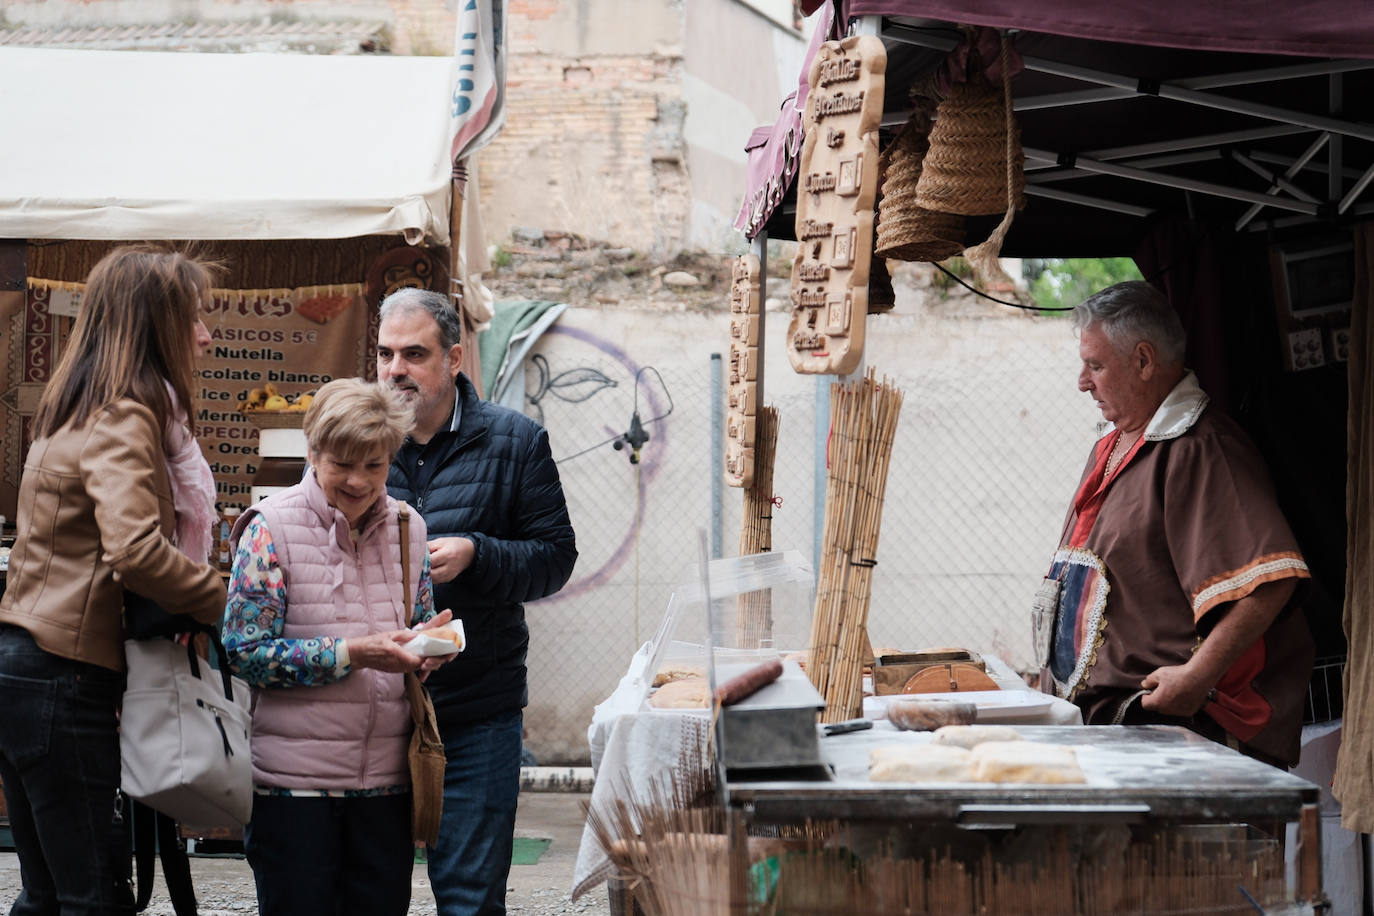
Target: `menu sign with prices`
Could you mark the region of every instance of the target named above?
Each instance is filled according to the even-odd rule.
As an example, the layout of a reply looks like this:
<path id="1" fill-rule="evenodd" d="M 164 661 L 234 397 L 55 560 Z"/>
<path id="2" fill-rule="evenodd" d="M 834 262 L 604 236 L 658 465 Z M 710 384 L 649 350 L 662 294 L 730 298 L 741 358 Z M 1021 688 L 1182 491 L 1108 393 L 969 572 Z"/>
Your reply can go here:
<path id="1" fill-rule="evenodd" d="M 369 329 L 377 314 L 360 283 L 342 285 L 250 290 L 213 289 L 201 311 L 212 342 L 197 362 L 194 413 L 196 435 L 214 474 L 218 500 L 223 507 L 247 507 L 251 502 L 251 483 L 261 463 L 258 454 L 259 430 L 239 408 L 257 390 L 270 385 L 286 397 L 299 396 L 334 378 L 365 375 L 372 364 Z M 4 444 L 0 466 L 0 514 L 14 518 L 24 459 L 31 437 L 31 419 L 73 326 L 73 311 L 84 289 L 84 284 L 31 278 L 23 291 L 0 291 L 0 437 Z"/>
<path id="2" fill-rule="evenodd" d="M 797 182 L 796 235 L 799 244 L 791 272 L 791 316 L 786 337 L 787 354 L 795 372 L 807 374 L 848 374 L 859 366 L 863 352 L 870 263 L 873 249 L 874 209 L 878 179 L 878 132 L 882 116 L 886 54 L 882 41 L 875 36 L 855 36 L 822 44 L 809 71 L 810 90 L 803 120 L 806 130 Z"/>
<path id="3" fill-rule="evenodd" d="M 261 463 L 258 453 L 259 430 L 240 407 L 269 384 L 284 397 L 296 398 L 335 378 L 364 375 L 371 358 L 367 350 L 368 303 L 361 284 L 270 290 L 214 290 L 202 314 L 213 342 L 198 364 L 199 390 L 196 433 L 213 471 L 221 503 L 246 508 L 251 502 L 251 483 Z"/>
<path id="4" fill-rule="evenodd" d="M 747 488 L 753 484 L 755 458 L 754 454 L 759 362 L 760 290 L 760 260 L 755 254 L 745 254 L 735 259 L 732 266 L 732 283 L 730 291 L 730 355 L 728 368 L 725 470 L 725 481 L 730 486 Z"/>

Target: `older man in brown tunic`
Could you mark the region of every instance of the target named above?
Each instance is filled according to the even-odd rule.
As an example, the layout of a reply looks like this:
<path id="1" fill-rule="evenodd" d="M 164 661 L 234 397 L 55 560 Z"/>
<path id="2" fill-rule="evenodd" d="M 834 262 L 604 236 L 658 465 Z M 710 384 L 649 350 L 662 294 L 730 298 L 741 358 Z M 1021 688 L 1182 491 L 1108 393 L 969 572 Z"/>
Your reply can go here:
<path id="1" fill-rule="evenodd" d="M 1088 724 L 1180 724 L 1273 764 L 1290 765 L 1297 761 L 1303 701 L 1312 665 L 1312 640 L 1294 599 L 1297 582 L 1311 575 L 1277 503 L 1263 460 L 1237 423 L 1214 407 L 1183 363 L 1185 333 L 1168 300 L 1145 282 L 1113 285 L 1084 301 L 1073 313 L 1080 336 L 1080 389 L 1090 394 L 1114 428 L 1096 443 L 1067 516 L 1059 547 L 1033 611 L 1043 687 L 1079 705 Z"/>

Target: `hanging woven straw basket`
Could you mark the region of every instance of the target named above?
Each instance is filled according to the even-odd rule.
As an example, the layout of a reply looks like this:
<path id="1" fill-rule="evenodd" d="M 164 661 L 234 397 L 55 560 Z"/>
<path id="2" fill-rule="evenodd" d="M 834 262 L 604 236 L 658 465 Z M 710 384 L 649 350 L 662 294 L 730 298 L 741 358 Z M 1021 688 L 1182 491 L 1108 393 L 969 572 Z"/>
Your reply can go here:
<path id="1" fill-rule="evenodd" d="M 930 122 L 925 106 L 918 104 L 911 118 L 880 159 L 882 197 L 878 209 L 875 250 L 877 257 L 911 261 L 939 261 L 958 254 L 963 250 L 964 234 L 963 219 L 957 215 L 926 210 L 917 203 L 917 190 L 929 144 L 927 138 Z"/>
<path id="2" fill-rule="evenodd" d="M 1008 174 L 1012 175 L 1014 208 L 1019 209 L 1024 205 L 1024 173 L 1019 131 L 1009 110 L 1010 98 L 1003 90 L 980 79 L 956 84 L 938 108 L 916 193 L 916 204 L 926 209 L 966 216 L 1002 214 L 1009 208 Z"/>

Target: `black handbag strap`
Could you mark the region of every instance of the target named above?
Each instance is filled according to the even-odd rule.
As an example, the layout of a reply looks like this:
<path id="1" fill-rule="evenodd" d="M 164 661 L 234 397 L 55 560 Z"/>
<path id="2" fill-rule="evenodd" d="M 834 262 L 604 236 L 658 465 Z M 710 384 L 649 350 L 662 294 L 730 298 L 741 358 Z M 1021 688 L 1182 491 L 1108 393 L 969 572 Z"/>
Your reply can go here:
<path id="1" fill-rule="evenodd" d="M 232 702 L 234 698 L 232 687 L 232 675 L 226 650 L 216 628 L 206 625 L 192 631 L 186 645 L 189 669 L 194 677 L 200 679 L 200 659 L 195 650 L 195 635 L 203 633 L 206 637 L 217 662 L 216 667 L 221 678 L 224 695 L 227 700 Z"/>
<path id="2" fill-rule="evenodd" d="M 151 900 L 154 878 L 155 850 L 156 841 L 155 818 L 156 811 L 131 798 L 127 798 L 129 809 L 128 813 L 132 832 L 132 848 L 135 860 L 136 910 L 142 912 Z"/>
<path id="3" fill-rule="evenodd" d="M 131 798 L 126 798 L 128 821 L 131 826 L 133 851 L 136 868 L 136 911 L 143 912 L 147 907 L 153 894 L 155 858 L 160 860 L 169 898 L 177 916 L 196 916 L 197 906 L 187 851 L 177 835 L 177 826 L 174 819 Z"/>

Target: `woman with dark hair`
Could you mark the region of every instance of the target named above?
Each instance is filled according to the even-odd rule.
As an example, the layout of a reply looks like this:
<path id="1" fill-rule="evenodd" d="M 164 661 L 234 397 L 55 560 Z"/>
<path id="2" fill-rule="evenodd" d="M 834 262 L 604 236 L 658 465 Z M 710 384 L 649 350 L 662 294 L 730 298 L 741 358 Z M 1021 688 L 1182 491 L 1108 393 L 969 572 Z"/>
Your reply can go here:
<path id="1" fill-rule="evenodd" d="M 210 266 L 185 254 L 148 247 L 120 247 L 103 257 L 88 277 L 79 315 L 37 408 L 18 498 L 17 533 L 0 610 L 0 773 L 23 886 L 11 914 L 135 913 L 129 878 L 129 839 L 120 811 L 120 759 L 117 713 L 124 687 L 124 590 L 149 598 L 168 612 L 212 624 L 223 611 L 226 587 L 199 547 L 177 547 L 178 507 L 184 524 L 203 513 L 206 478 L 185 438 L 191 435 L 193 360 L 210 338 L 198 315 L 211 284 Z M 176 506 L 178 496 L 195 510 Z"/>

